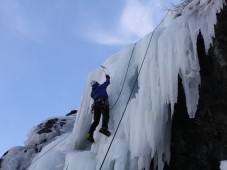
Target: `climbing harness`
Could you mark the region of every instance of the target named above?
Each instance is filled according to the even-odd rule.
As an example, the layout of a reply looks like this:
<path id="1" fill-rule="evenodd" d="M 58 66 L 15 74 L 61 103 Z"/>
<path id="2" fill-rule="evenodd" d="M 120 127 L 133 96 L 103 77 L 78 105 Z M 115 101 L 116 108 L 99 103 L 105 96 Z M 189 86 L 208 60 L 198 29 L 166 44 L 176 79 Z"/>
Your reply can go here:
<path id="1" fill-rule="evenodd" d="M 94 106 L 102 106 L 104 108 L 108 107 L 109 105 L 108 99 L 106 98 L 104 98 L 100 97 L 96 99 L 94 103 Z"/>

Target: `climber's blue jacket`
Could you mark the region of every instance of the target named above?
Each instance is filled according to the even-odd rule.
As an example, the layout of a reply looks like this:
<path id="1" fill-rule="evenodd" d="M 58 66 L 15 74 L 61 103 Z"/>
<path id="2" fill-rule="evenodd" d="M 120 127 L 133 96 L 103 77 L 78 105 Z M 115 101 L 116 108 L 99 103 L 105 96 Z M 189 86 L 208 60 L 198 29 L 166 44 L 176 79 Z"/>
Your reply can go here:
<path id="1" fill-rule="evenodd" d="M 108 85 L 110 84 L 110 79 L 107 77 L 105 82 L 102 84 L 101 85 L 97 82 L 92 86 L 91 97 L 94 101 L 98 98 L 100 97 L 104 98 L 108 98 L 108 95 L 106 90 Z"/>

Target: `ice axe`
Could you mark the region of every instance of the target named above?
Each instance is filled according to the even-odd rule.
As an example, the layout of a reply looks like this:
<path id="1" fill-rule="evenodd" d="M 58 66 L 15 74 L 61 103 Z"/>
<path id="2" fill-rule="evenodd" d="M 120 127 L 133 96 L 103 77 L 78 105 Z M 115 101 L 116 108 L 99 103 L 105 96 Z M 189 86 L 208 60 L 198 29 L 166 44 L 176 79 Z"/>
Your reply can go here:
<path id="1" fill-rule="evenodd" d="M 107 69 L 107 68 L 101 65 L 100 66 L 102 69 L 103 67 L 103 72 L 104 72 L 106 76 L 107 74 L 107 72 L 106 74 L 105 69 Z"/>

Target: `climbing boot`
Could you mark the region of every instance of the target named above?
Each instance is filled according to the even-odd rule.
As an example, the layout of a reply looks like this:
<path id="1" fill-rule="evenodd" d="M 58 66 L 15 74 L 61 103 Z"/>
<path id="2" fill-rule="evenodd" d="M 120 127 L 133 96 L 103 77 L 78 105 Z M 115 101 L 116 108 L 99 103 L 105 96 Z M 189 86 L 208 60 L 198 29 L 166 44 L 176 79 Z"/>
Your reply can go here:
<path id="1" fill-rule="evenodd" d="M 109 129 L 105 128 L 102 127 L 99 131 L 101 133 L 107 136 L 108 138 L 111 134 L 111 132 L 107 130 Z"/>
<path id="2" fill-rule="evenodd" d="M 94 143 L 95 142 L 93 136 L 93 134 L 88 133 L 87 136 L 87 140 L 91 142 L 92 143 Z"/>

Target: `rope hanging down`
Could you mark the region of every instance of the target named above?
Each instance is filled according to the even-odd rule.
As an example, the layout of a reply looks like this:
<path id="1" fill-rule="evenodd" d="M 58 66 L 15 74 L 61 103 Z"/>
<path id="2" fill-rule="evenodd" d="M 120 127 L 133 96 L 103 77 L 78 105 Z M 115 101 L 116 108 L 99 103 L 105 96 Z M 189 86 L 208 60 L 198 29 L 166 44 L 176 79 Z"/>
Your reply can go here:
<path id="1" fill-rule="evenodd" d="M 113 109 L 118 101 L 123 90 L 124 85 L 125 83 L 129 68 L 132 57 L 133 56 L 135 47 L 137 43 L 135 43 L 133 47 L 130 59 L 128 63 L 128 64 L 126 72 L 124 79 L 123 84 L 117 99 L 113 105 L 110 109 L 111 111 Z"/>
<path id="2" fill-rule="evenodd" d="M 109 151 L 115 137 L 120 125 L 126 110 L 128 105 L 131 98 L 136 84 L 138 80 L 138 78 L 142 69 L 144 62 L 146 58 L 147 54 L 151 41 L 153 37 L 153 35 L 156 30 L 162 23 L 167 16 L 167 15 L 169 11 L 168 11 L 165 16 L 159 24 L 154 30 L 151 35 L 151 37 L 149 41 L 148 46 L 145 53 L 143 60 L 141 65 L 137 76 L 132 89 L 129 97 L 123 112 L 119 122 L 116 129 L 112 139 L 105 155 L 99 170 L 101 170 L 103 166 L 104 163 Z"/>
<path id="3" fill-rule="evenodd" d="M 113 109 L 118 101 L 123 90 L 123 89 L 125 82 L 128 72 L 130 64 L 134 51 L 136 44 L 136 42 L 133 47 L 132 53 L 129 61 L 125 76 L 122 87 L 118 96 L 118 97 L 113 105 L 110 109 L 111 110 Z M 49 152 L 60 143 L 68 137 L 69 137 L 69 135 L 73 132 L 71 132 L 67 135 L 61 140 L 48 150 L 42 155 L 38 158 L 32 162 L 31 163 L 30 165 L 26 167 L 26 169 L 28 168 L 37 161 Z M 67 164 L 67 168 L 68 170 L 68 166 Z"/>
<path id="4" fill-rule="evenodd" d="M 145 60 L 150 44 L 151 41 L 153 36 L 154 31 L 157 29 L 167 16 L 168 12 L 167 13 L 166 15 L 160 23 L 154 30 L 152 33 L 147 49 L 144 57 L 139 71 L 137 77 L 135 81 L 131 92 L 128 100 L 122 115 L 116 130 L 109 146 L 103 161 L 100 167 L 100 170 L 101 170 L 102 167 L 104 163 L 111 146 L 118 130 L 121 122 L 123 118 L 123 117 L 128 105 L 133 92 L 137 81 Z M 123 90 L 124 85 L 125 83 L 129 68 L 130 64 L 134 51 L 136 44 L 135 42 L 132 52 L 128 65 L 127 69 L 123 83 L 122 87 L 117 99 L 114 104 L 110 109 L 111 110 L 113 109 L 118 101 Z M 73 132 L 71 132 L 67 135 L 57 143 L 48 150 L 42 155 L 34 161 L 28 166 L 27 165 L 26 169 L 28 168 L 37 161 L 49 152 L 60 143 L 68 137 Z M 68 169 L 68 166 L 67 167 Z"/>
<path id="5" fill-rule="evenodd" d="M 136 44 L 136 42 L 133 47 L 132 53 L 129 61 L 125 76 L 122 87 L 119 94 L 117 99 L 113 105 L 110 110 L 112 110 L 115 106 L 119 99 L 123 89 L 125 82 L 128 72 L 128 71 L 130 64 L 134 51 Z M 65 136 L 65 137 L 52 147 L 48 150 L 42 155 L 34 161 L 28 166 L 27 165 L 26 169 L 28 168 L 37 161 L 45 155 L 51 150 L 64 140 L 73 132 L 70 132 L 69 134 Z M 68 166 L 67 167 L 68 169 Z"/>

